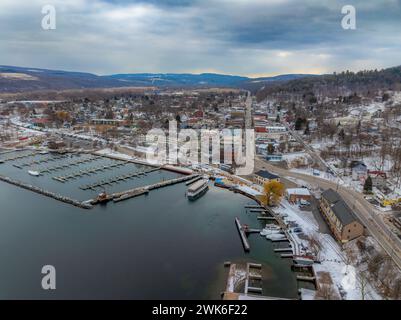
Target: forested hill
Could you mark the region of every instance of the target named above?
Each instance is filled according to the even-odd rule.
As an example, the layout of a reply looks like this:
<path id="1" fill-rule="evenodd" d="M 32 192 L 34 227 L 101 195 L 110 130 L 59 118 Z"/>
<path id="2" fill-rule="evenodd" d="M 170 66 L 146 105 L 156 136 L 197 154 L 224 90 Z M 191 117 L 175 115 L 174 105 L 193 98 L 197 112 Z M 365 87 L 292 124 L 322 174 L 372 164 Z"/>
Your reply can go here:
<path id="1" fill-rule="evenodd" d="M 299 95 L 312 94 L 316 96 L 320 96 L 324 95 L 329 96 L 344 96 L 356 93 L 359 94 L 373 94 L 379 91 L 388 90 L 401 90 L 401 66 L 380 70 L 370 70 L 355 72 L 348 71 L 335 74 L 310 77 L 292 80 L 282 83 L 274 83 L 260 90 L 257 95 L 258 100 L 263 100 L 271 95 Z"/>

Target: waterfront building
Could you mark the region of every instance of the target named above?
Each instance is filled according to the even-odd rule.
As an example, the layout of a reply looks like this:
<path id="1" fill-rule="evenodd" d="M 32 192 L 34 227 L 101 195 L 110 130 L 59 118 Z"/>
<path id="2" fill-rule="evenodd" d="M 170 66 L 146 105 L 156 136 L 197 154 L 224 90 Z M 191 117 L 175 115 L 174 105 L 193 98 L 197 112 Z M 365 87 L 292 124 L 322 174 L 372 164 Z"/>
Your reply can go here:
<path id="1" fill-rule="evenodd" d="M 320 210 L 324 218 L 328 224 L 335 237 L 339 242 L 344 243 L 359 237 L 363 235 L 364 229 L 363 225 L 358 221 L 353 212 L 337 192 L 331 189 L 328 189 L 322 193 L 320 201 Z"/>
<path id="2" fill-rule="evenodd" d="M 253 179 L 255 183 L 261 186 L 264 186 L 264 184 L 273 180 L 280 182 L 280 177 L 265 170 L 261 170 L 255 173 Z"/>

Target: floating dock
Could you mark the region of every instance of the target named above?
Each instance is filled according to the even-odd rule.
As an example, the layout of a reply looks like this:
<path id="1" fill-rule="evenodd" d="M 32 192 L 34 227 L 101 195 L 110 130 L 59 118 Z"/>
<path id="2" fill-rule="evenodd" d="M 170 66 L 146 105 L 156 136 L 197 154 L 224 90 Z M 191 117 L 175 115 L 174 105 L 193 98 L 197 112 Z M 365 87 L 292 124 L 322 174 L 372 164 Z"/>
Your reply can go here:
<path id="1" fill-rule="evenodd" d="M 241 224 L 239 219 L 237 218 L 235 218 L 235 223 L 239 232 L 241 238 L 245 251 L 250 251 L 250 246 L 245 232 Z"/>
<path id="2" fill-rule="evenodd" d="M 2 163 L 9 162 L 7 161 L 12 161 L 21 159 L 30 157 L 40 154 L 37 152 L 33 152 L 26 154 L 12 157 L 1 159 Z"/>
<path id="3" fill-rule="evenodd" d="M 53 179 L 62 182 L 66 182 L 69 180 L 81 177 L 86 175 L 87 176 L 93 175 L 106 170 L 109 170 L 123 166 L 127 164 L 127 162 L 123 162 L 125 163 L 115 163 L 110 165 L 102 166 L 97 167 L 88 169 L 80 170 L 71 174 L 67 176 L 61 176 L 53 177 Z"/>
<path id="4" fill-rule="evenodd" d="M 82 190 L 93 190 L 99 187 L 102 187 L 106 185 L 111 185 L 117 183 L 121 181 L 125 181 L 136 177 L 144 176 L 155 171 L 162 169 L 159 167 L 155 168 L 153 168 L 149 170 L 140 172 L 137 172 L 130 174 L 123 175 L 112 178 L 108 180 L 102 180 L 93 184 L 80 186 L 79 188 Z M 62 180 L 64 180 L 63 177 L 58 177 Z"/>

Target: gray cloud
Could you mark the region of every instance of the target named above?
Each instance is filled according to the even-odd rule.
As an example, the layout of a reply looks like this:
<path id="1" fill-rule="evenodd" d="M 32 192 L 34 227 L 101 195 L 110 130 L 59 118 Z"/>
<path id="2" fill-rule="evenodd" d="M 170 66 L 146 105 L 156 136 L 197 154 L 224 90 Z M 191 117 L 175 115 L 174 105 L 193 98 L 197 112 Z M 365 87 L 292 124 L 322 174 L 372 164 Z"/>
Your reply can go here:
<path id="1" fill-rule="evenodd" d="M 267 75 L 283 73 L 319 73 L 351 69 L 379 68 L 400 64 L 401 34 L 401 0 L 320 1 L 316 0 L 176 0 L 159 1 L 89 0 L 32 0 L 28 2 L 20 0 L 1 0 L 0 5 L 0 64 L 16 65 L 86 71 L 102 74 L 129 72 L 215 72 L 246 75 Z M 57 10 L 57 29 L 53 31 L 42 31 L 40 24 L 42 17 L 41 6 L 50 3 L 54 4 Z M 346 4 L 356 5 L 357 13 L 357 30 L 342 30 L 341 25 L 341 7 Z"/>

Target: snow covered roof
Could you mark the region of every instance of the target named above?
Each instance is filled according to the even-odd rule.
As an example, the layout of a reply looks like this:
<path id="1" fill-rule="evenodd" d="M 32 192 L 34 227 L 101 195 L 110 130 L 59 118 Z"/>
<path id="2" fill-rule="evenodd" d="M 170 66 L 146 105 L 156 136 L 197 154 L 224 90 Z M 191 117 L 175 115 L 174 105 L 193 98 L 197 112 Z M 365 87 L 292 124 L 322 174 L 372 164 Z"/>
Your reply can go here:
<path id="1" fill-rule="evenodd" d="M 286 190 L 287 194 L 292 195 L 300 195 L 309 196 L 311 195 L 309 190 L 306 188 L 290 188 Z"/>

